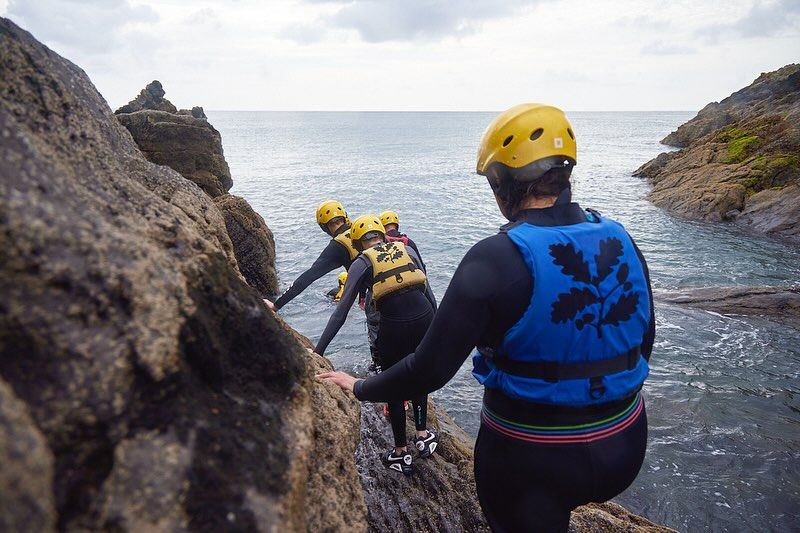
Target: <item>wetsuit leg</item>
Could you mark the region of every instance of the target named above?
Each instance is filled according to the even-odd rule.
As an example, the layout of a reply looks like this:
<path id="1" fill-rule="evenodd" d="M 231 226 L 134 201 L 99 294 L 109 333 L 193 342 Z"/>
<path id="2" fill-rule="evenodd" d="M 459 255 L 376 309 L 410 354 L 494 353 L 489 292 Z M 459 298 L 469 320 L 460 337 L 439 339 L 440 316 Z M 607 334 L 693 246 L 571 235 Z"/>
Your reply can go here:
<path id="1" fill-rule="evenodd" d="M 415 430 L 420 431 L 427 429 L 427 415 L 428 397 L 426 395 L 412 400 L 412 406 L 414 410 Z"/>
<path id="2" fill-rule="evenodd" d="M 393 434 L 394 443 L 395 447 L 403 447 L 407 445 L 406 430 L 406 418 L 403 401 L 397 402 L 388 402 L 388 406 L 390 422 Z"/>
<path id="3" fill-rule="evenodd" d="M 424 335 L 433 317 L 433 310 L 421 293 L 403 295 L 407 301 L 412 298 L 421 301 L 422 314 L 410 319 L 398 319 L 381 312 L 376 341 L 376 350 L 380 355 L 381 369 L 386 370 L 397 363 L 414 350 Z M 406 446 L 406 436 L 405 432 L 406 422 L 403 401 L 388 403 L 389 413 L 396 446 Z M 427 395 L 414 400 L 415 425 L 418 430 L 426 429 L 427 417 Z M 405 309 L 415 310 L 412 305 L 407 305 Z"/>
<path id="4" fill-rule="evenodd" d="M 627 488 L 634 480 L 641 466 L 646 446 L 647 430 L 646 416 L 643 410 L 634 423 L 615 435 L 591 442 L 565 445 L 532 443 L 501 435 L 485 425 L 481 426 L 475 448 L 475 477 L 478 496 L 484 514 L 493 532 L 524 531 L 563 532 L 568 530 L 570 512 L 576 507 L 591 502 L 602 502 L 614 497 Z"/>

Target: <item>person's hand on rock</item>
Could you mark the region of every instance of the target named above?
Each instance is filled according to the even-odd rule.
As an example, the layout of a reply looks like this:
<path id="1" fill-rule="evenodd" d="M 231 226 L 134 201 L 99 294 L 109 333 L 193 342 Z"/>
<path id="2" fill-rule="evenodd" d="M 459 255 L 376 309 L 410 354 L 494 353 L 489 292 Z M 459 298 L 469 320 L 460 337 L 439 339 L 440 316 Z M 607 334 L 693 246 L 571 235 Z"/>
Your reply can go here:
<path id="1" fill-rule="evenodd" d="M 326 372 L 318 374 L 315 376 L 318 380 L 325 381 L 329 381 L 334 383 L 343 389 L 348 391 L 353 392 L 355 383 L 358 379 L 343 372 L 333 371 L 335 372 Z"/>
<path id="2" fill-rule="evenodd" d="M 274 312 L 278 312 L 277 311 L 273 302 L 267 299 L 263 299 L 263 300 L 269 309 Z"/>

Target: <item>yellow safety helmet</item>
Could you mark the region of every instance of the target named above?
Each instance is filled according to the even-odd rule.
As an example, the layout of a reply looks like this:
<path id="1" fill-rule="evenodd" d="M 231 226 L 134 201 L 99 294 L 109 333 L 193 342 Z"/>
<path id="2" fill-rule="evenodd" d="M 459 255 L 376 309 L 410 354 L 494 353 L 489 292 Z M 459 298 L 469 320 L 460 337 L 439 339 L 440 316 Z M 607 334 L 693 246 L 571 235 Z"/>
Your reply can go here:
<path id="1" fill-rule="evenodd" d="M 367 233 L 374 232 L 379 232 L 385 236 L 385 229 L 377 215 L 371 214 L 359 216 L 353 223 L 350 230 L 350 235 L 353 242 L 355 243 L 364 237 Z"/>
<path id="2" fill-rule="evenodd" d="M 388 224 L 396 224 L 399 228 L 399 218 L 396 212 L 389 210 L 387 210 L 380 214 L 380 220 L 384 227 Z"/>
<path id="3" fill-rule="evenodd" d="M 532 181 L 537 179 L 550 169 L 575 165 L 577 157 L 577 147 L 574 133 L 564 112 L 556 107 L 540 104 L 520 104 L 509 109 L 495 118 L 485 131 L 479 147 L 476 170 L 478 174 L 487 175 L 493 166 L 498 165 L 511 170 L 511 175 L 516 181 Z"/>
<path id="4" fill-rule="evenodd" d="M 345 217 L 345 223 L 349 223 L 349 219 L 343 206 L 339 201 L 333 200 L 326 200 L 319 205 L 316 212 L 316 218 L 317 222 L 326 233 L 328 232 L 326 224 L 333 219 L 339 217 Z"/>
<path id="5" fill-rule="evenodd" d="M 337 278 L 338 282 L 340 285 L 344 285 L 346 283 L 347 277 L 347 273 L 348 272 L 344 271 L 340 273 L 339 274 Z"/>

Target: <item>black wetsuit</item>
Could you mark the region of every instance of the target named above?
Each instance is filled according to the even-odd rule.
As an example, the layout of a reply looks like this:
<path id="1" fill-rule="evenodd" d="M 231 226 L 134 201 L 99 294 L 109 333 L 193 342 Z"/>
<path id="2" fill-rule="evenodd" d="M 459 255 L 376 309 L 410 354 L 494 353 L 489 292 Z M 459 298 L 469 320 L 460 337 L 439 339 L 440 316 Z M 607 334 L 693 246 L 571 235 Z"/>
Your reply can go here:
<path id="1" fill-rule="evenodd" d="M 385 370 L 391 367 L 415 349 L 425 334 L 433 318 L 436 308 L 436 300 L 427 283 L 424 289 L 412 289 L 402 292 L 384 296 L 378 303 L 380 319 L 376 344 L 376 348 L 381 368 Z M 353 263 L 348 271 L 348 277 L 344 292 L 315 349 L 316 353 L 322 355 L 343 324 L 352 305 L 360 291 L 371 288 L 373 270 L 370 262 L 365 256 L 359 256 Z M 410 398 L 414 409 L 416 429 L 420 431 L 427 429 L 427 394 L 423 393 L 387 402 L 396 447 L 406 446 L 404 400 Z M 408 249 L 409 254 L 418 266 L 421 261 L 413 250 Z"/>
<path id="2" fill-rule="evenodd" d="M 301 274 L 294 282 L 274 303 L 276 310 L 281 308 L 301 293 L 311 284 L 326 274 L 340 267 L 347 269 L 351 263 L 349 252 L 343 245 L 332 239 L 314 262 L 311 267 Z M 334 237 L 346 231 L 350 227 L 344 224 L 335 232 Z"/>
<path id="3" fill-rule="evenodd" d="M 646 445 L 646 417 L 640 395 L 589 408 L 566 407 L 531 403 L 506 397 L 497 390 L 485 388 L 483 410 L 515 427 L 550 428 L 596 426 L 610 419 L 623 421 L 607 439 L 600 430 L 595 441 L 578 444 L 545 444 L 516 440 L 491 428 L 483 414 L 475 455 L 476 486 L 485 517 L 495 531 L 529 530 L 546 531 L 566 531 L 571 510 L 578 505 L 592 501 L 604 501 L 624 490 L 633 480 L 641 465 Z M 475 346 L 498 346 L 508 330 L 519 321 L 531 301 L 533 286 L 532 276 L 515 244 L 502 232 L 479 242 L 468 251 L 458 267 L 444 296 L 431 326 L 415 352 L 384 372 L 356 382 L 354 394 L 361 400 L 384 401 L 425 394 L 441 388 L 452 378 Z M 587 218 L 581 208 L 564 195 L 551 208 L 523 210 L 516 220 L 542 226 L 560 226 L 584 222 Z M 649 360 L 655 335 L 655 319 L 652 315 L 641 353 Z M 644 259 L 637 248 L 649 286 L 649 277 Z"/>

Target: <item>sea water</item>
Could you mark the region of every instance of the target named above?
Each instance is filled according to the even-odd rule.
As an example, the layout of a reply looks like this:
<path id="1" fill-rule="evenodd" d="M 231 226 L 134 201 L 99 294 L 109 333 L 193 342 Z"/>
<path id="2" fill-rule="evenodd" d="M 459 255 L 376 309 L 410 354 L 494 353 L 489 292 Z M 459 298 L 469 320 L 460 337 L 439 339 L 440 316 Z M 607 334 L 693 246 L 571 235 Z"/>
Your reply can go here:
<path id="1" fill-rule="evenodd" d="M 650 377 L 644 387 L 649 423 L 649 451 L 637 480 L 616 501 L 642 516 L 683 531 L 800 530 L 800 331 L 760 317 L 726 316 L 664 303 L 656 300 L 657 332 Z M 401 228 L 419 244 L 435 294 L 441 299 L 460 259 L 475 242 L 492 234 L 504 223 L 485 180 L 474 172 L 477 144 L 495 113 L 208 112 L 210 122 L 219 129 L 234 182 L 231 193 L 243 196 L 265 219 L 275 235 L 278 270 L 282 291 L 311 264 L 330 239 L 316 225 L 314 215 L 318 203 L 331 197 L 343 202 L 351 217 L 391 209 L 400 214 Z M 800 285 L 800 249 L 728 225 L 681 221 L 646 201 L 650 185 L 630 173 L 665 149 L 658 141 L 694 114 L 686 112 L 638 112 L 634 113 L 569 113 L 579 146 L 578 163 L 573 174 L 574 199 L 624 223 L 647 258 L 655 291 L 718 285 Z M 337 270 L 319 280 L 280 312 L 298 331 L 317 341 L 334 306 L 324 294 L 336 285 Z M 432 395 L 470 434 L 477 434 L 482 391 L 470 374 L 471 363 L 469 357 L 449 384 Z M 356 306 L 326 354 L 339 370 L 365 375 L 369 359 L 363 314 Z"/>

